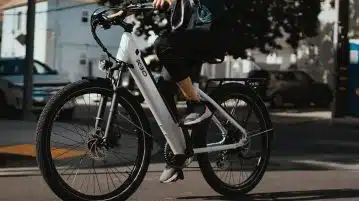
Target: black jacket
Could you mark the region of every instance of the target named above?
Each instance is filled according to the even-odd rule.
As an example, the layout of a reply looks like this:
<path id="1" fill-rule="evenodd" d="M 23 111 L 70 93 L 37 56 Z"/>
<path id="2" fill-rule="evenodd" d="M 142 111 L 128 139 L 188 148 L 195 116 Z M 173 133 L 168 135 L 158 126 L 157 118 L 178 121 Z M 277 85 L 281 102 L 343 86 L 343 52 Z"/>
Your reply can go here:
<path id="1" fill-rule="evenodd" d="M 177 0 L 172 11 L 171 20 L 171 24 L 173 32 L 174 31 L 186 29 L 190 29 L 212 23 L 216 19 L 220 18 L 224 12 L 224 7 L 223 0 Z"/>

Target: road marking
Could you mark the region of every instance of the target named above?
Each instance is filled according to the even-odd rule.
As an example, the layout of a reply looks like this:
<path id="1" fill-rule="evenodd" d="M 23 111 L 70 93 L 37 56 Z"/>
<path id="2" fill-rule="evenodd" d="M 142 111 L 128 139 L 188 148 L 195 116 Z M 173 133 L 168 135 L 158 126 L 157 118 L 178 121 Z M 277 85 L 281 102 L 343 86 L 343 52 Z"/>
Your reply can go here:
<path id="1" fill-rule="evenodd" d="M 40 175 L 40 172 L 38 167 L 18 167 L 14 168 L 0 168 L 0 177 L 13 176 L 36 176 Z M 0 147 L 0 153 L 23 155 L 32 157 L 36 157 L 35 146 L 30 144 L 24 144 L 20 145 L 10 146 L 4 147 Z M 63 154 L 61 153 L 68 152 L 60 157 L 57 158 L 59 159 L 63 159 L 67 157 L 72 157 L 82 155 L 84 154 L 84 152 L 78 151 L 72 151 L 65 149 L 55 149 L 57 150 L 51 152 L 53 156 L 57 154 L 58 153 Z M 152 151 L 152 155 L 154 155 L 161 151 L 161 147 L 155 141 L 154 146 Z M 162 171 L 162 170 L 165 166 L 164 162 L 161 166 L 161 167 L 157 166 L 151 170 L 151 164 L 150 166 L 150 170 L 153 171 Z M 123 168 L 125 167 L 121 167 L 119 168 Z M 57 169 L 59 168 L 58 166 Z"/>
<path id="2" fill-rule="evenodd" d="M 359 147 L 359 142 L 353 141 L 334 140 L 322 140 L 314 142 L 310 141 L 310 143 L 320 145 L 326 145 L 343 146 L 356 148 Z"/>
<path id="3" fill-rule="evenodd" d="M 297 163 L 309 165 L 313 166 L 317 166 L 331 169 L 346 170 L 359 170 L 359 164 L 345 164 L 341 163 L 329 162 L 314 160 L 294 160 L 291 162 Z"/>
<path id="4" fill-rule="evenodd" d="M 4 147 L 0 147 L 0 153 L 7 154 L 13 154 L 25 156 L 36 157 L 36 150 L 34 145 L 30 144 L 23 144 L 19 145 L 9 146 Z M 55 156 L 56 159 L 62 159 L 79 156 L 83 155 L 87 152 L 83 151 L 72 150 L 66 149 L 56 148 L 51 151 L 53 157 Z"/>
<path id="5" fill-rule="evenodd" d="M 308 117 L 320 119 L 330 119 L 331 115 L 331 113 L 327 111 L 306 112 L 294 113 L 296 112 L 274 112 L 274 111 L 270 113 L 275 116 L 284 117 L 304 117 L 308 118 Z"/>

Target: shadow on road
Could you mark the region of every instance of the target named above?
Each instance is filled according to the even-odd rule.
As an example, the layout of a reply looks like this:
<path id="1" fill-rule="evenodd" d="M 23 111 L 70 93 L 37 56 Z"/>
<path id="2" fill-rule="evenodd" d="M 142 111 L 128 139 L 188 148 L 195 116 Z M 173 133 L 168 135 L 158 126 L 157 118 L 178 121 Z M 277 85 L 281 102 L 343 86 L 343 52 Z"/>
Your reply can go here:
<path id="1" fill-rule="evenodd" d="M 251 194 L 238 198 L 238 197 L 234 199 L 228 198 L 221 196 L 196 196 L 180 197 L 176 199 L 180 200 L 212 200 L 243 201 L 270 201 L 274 200 L 289 201 L 298 201 L 321 200 L 325 199 L 330 200 L 334 199 L 355 198 L 359 198 L 359 189 L 331 189 L 329 190 L 319 190 L 299 191 L 277 192 L 269 193 L 265 193 Z"/>

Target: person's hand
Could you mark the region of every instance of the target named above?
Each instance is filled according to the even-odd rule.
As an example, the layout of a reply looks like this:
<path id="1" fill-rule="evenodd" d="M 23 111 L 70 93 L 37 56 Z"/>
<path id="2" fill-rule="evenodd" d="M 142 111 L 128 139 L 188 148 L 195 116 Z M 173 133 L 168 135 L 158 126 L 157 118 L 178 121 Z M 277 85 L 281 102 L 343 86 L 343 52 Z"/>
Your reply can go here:
<path id="1" fill-rule="evenodd" d="M 166 2 L 170 3 L 169 4 L 170 7 L 175 0 L 154 0 L 153 2 L 153 6 L 158 9 L 159 8 L 163 8 L 165 3 Z"/>
<path id="2" fill-rule="evenodd" d="M 107 16 L 107 18 L 111 19 L 112 18 L 119 16 L 121 16 L 124 12 L 125 11 L 122 10 L 118 11 L 118 12 Z"/>

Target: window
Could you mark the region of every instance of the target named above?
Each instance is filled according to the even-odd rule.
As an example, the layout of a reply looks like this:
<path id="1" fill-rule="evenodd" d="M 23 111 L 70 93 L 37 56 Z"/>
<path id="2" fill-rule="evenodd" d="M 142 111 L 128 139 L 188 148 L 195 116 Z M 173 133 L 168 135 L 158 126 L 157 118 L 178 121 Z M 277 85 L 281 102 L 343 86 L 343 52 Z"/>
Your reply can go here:
<path id="1" fill-rule="evenodd" d="M 24 74 L 25 66 L 24 60 L 13 60 L 9 59 L 11 60 L 4 60 L 0 61 L 0 76 L 17 76 L 22 75 Z M 39 61 L 34 61 L 33 72 L 33 74 L 37 75 L 50 74 L 54 71 L 47 66 L 42 63 L 38 62 Z"/>
<path id="2" fill-rule="evenodd" d="M 2 62 L 1 60 L 0 76 L 10 76 L 19 75 L 23 75 L 23 64 L 22 66 L 20 61 L 19 63 L 19 60 L 3 60 Z"/>
<path id="3" fill-rule="evenodd" d="M 36 74 L 45 74 L 47 73 L 47 69 L 46 69 L 41 65 L 38 63 L 34 62 L 34 66 L 33 73 Z"/>
<path id="4" fill-rule="evenodd" d="M 17 29 L 20 30 L 21 28 L 22 22 L 21 18 L 22 20 L 22 12 L 18 12 L 17 15 Z"/>
<path id="5" fill-rule="evenodd" d="M 82 22 L 87 23 L 88 21 L 88 11 L 83 11 L 82 14 Z"/>

